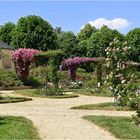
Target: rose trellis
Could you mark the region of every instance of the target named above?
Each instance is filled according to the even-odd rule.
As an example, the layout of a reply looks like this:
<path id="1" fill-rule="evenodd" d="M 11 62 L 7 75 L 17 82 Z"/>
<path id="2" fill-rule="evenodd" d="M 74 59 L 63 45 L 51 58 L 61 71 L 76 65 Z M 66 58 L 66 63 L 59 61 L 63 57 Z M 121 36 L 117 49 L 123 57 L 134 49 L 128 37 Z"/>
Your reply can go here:
<path id="1" fill-rule="evenodd" d="M 128 64 L 128 56 L 130 52 L 131 48 L 127 47 L 127 42 L 121 43 L 119 40 L 115 39 L 114 40 L 114 41 L 110 43 L 109 47 L 105 49 L 107 58 L 106 57 L 107 74 L 108 72 L 107 79 L 110 84 L 110 88 L 113 94 L 114 94 L 115 100 L 115 105 L 119 105 L 124 106 L 126 105 L 128 100 L 129 100 L 128 95 L 128 84 L 130 84 L 133 77 L 133 74 L 131 70 L 129 68 L 131 67 Z"/>
<path id="2" fill-rule="evenodd" d="M 92 62 L 92 63 L 95 62 L 93 63 L 98 63 L 99 61 L 99 59 L 97 58 L 90 58 L 84 57 L 86 58 L 74 57 L 76 58 L 72 58 L 64 59 L 66 60 L 62 61 L 61 66 L 61 70 L 68 69 L 69 69 L 70 76 L 73 81 L 75 81 L 76 77 L 76 71 L 77 69 L 80 65 Z"/>
<path id="3" fill-rule="evenodd" d="M 32 62 L 34 62 L 34 58 L 35 54 L 36 54 L 40 51 L 33 49 L 22 48 L 15 50 L 15 51 L 12 56 L 12 60 L 14 61 L 16 68 L 17 71 L 19 76 L 21 77 L 24 83 L 26 83 L 29 73 L 29 68 Z"/>

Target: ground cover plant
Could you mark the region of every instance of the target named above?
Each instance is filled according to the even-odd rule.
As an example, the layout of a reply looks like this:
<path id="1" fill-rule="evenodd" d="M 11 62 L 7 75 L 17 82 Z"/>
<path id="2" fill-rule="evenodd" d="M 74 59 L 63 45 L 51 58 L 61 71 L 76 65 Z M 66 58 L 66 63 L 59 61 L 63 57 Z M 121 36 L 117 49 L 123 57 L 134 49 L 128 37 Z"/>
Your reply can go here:
<path id="1" fill-rule="evenodd" d="M 0 138 L 3 139 L 40 139 L 39 135 L 36 128 L 33 125 L 31 121 L 23 117 L 19 117 L 7 116 L 1 116 L 0 119 Z"/>
<path id="2" fill-rule="evenodd" d="M 98 125 L 108 131 L 116 137 L 116 138 L 121 139 L 138 139 L 136 140 L 140 139 L 140 128 L 134 123 L 133 123 L 131 118 L 127 117 L 120 117 L 104 116 L 84 116 L 83 118 L 91 122 L 96 124 L 97 125 Z"/>

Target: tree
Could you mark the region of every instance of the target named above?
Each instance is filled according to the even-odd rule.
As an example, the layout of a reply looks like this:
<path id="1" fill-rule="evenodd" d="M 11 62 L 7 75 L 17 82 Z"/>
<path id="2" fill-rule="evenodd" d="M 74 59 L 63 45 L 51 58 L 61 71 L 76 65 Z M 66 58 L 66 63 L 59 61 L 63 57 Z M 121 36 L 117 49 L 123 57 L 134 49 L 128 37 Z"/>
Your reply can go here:
<path id="1" fill-rule="evenodd" d="M 131 60 L 136 62 L 140 62 L 140 56 L 139 58 L 140 54 L 140 28 L 136 28 L 132 30 L 127 33 L 126 37 L 127 43 L 128 41 L 128 46 L 131 47 L 132 50 L 130 56 L 129 56 Z"/>
<path id="2" fill-rule="evenodd" d="M 41 18 L 41 17 L 33 15 L 32 15 L 25 17 L 21 17 L 18 21 L 17 25 L 14 30 L 13 33 L 12 41 L 11 45 L 15 48 L 31 48 L 45 51 L 48 50 L 52 49 L 56 49 L 56 35 L 53 30 L 53 29 L 49 23 Z"/>
<path id="3" fill-rule="evenodd" d="M 123 42 L 124 36 L 116 30 L 112 30 L 107 27 L 108 26 L 103 26 L 101 29 L 91 35 L 90 39 L 88 41 L 88 49 L 87 56 L 90 57 L 105 57 L 106 55 L 104 50 L 110 45 L 108 44 L 114 40 L 114 38 L 118 38 L 121 42 L 122 40 Z"/>
<path id="4" fill-rule="evenodd" d="M 87 54 L 88 42 L 87 40 L 84 40 L 80 42 L 74 47 L 73 55 L 74 53 L 74 56 L 79 57 L 86 57 Z"/>
<path id="5" fill-rule="evenodd" d="M 95 27 L 93 25 L 93 28 L 90 24 L 86 24 L 83 29 L 81 29 L 79 33 L 78 33 L 76 38 L 78 42 L 82 42 L 81 41 L 89 39 L 93 32 L 94 33 L 97 31 Z"/>
<path id="6" fill-rule="evenodd" d="M 12 40 L 12 31 L 14 30 L 15 26 L 15 24 L 11 22 L 7 22 L 9 23 L 5 23 L 5 24 L 0 26 L 0 40 L 7 43 L 7 44 L 11 44 L 10 43 Z"/>
<path id="7" fill-rule="evenodd" d="M 58 41 L 57 39 L 57 41 L 59 48 L 63 50 L 66 55 L 65 57 L 69 57 L 73 56 L 74 49 L 77 43 L 76 40 L 76 38 L 73 32 L 63 32 L 59 34 L 57 34 Z"/>

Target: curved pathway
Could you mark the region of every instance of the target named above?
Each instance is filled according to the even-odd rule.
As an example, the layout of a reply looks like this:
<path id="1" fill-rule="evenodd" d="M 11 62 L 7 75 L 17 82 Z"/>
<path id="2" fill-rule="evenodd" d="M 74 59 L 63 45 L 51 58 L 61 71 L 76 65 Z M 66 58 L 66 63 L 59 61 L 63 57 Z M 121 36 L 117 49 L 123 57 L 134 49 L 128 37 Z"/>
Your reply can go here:
<path id="1" fill-rule="evenodd" d="M 33 101 L 22 102 L 18 103 L 6 104 L 0 104 L 0 115 L 8 115 L 19 116 L 23 116 L 33 121 L 34 124 L 37 128 L 40 134 L 40 137 L 44 140 L 113 140 L 117 139 L 115 138 L 106 131 L 93 124 L 92 124 L 85 120 L 81 118 L 82 116 L 87 115 L 98 115 L 119 116 L 130 116 L 135 113 L 134 112 L 130 112 L 114 111 L 83 110 L 74 110 L 70 109 L 70 107 L 84 104 L 97 103 L 109 102 L 113 102 L 113 98 L 107 97 L 101 97 L 85 96 L 81 95 L 81 96 L 77 98 L 61 99 L 54 99 L 44 98 L 32 97 Z M 0 91 L 0 92 L 5 93 L 5 91 Z M 10 92 L 9 90 L 8 95 Z"/>

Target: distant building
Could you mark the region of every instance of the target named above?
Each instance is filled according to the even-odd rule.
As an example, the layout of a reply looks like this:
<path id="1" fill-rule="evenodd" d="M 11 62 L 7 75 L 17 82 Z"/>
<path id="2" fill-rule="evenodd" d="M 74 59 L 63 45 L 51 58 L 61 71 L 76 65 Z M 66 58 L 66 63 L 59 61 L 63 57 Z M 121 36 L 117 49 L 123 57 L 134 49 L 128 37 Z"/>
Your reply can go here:
<path id="1" fill-rule="evenodd" d="M 10 47 L 7 43 L 0 41 L 0 49 L 1 53 L 0 60 L 0 70 L 1 68 L 6 69 L 11 69 L 15 66 L 14 65 L 12 61 L 12 54 L 14 51 L 14 49 Z"/>

